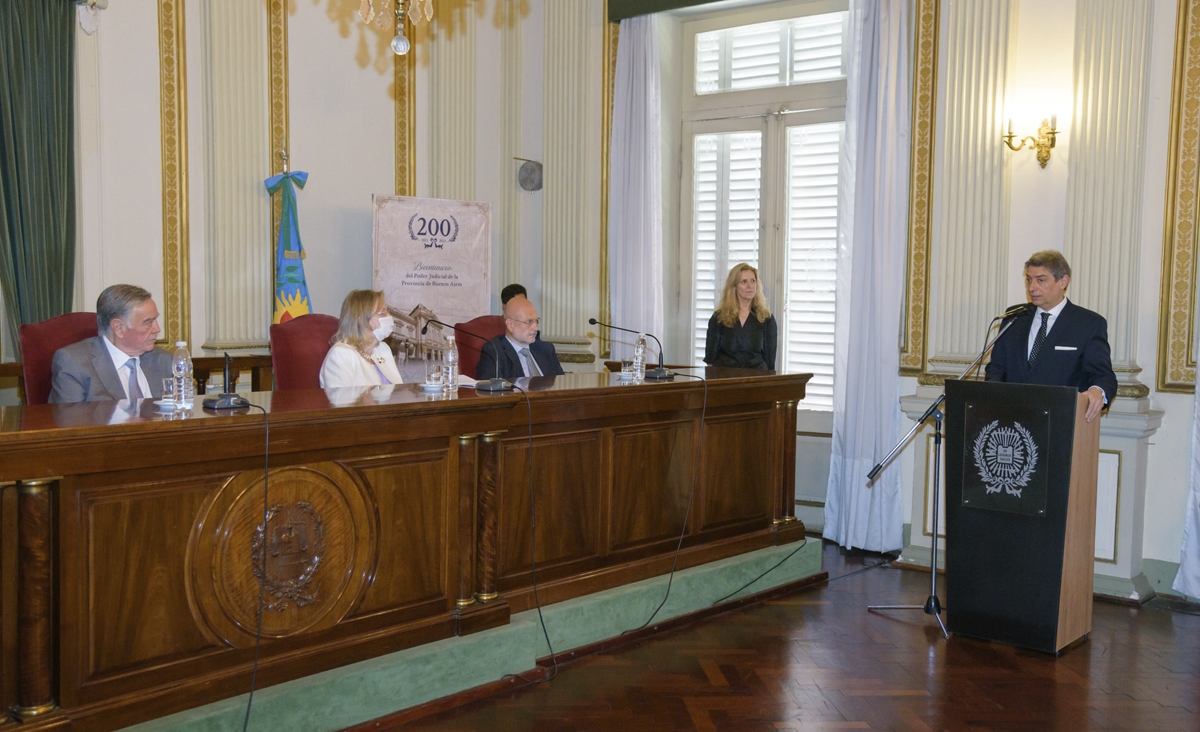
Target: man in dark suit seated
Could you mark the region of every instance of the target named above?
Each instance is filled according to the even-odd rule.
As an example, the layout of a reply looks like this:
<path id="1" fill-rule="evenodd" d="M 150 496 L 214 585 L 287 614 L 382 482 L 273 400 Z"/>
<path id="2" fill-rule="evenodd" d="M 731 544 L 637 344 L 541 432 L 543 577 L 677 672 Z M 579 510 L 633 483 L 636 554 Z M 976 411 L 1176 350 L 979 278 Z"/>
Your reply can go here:
<path id="1" fill-rule="evenodd" d="M 526 297 L 513 297 L 504 307 L 506 333 L 491 340 L 483 347 L 476 373 L 478 378 L 484 379 L 496 376 L 512 378 L 560 375 L 564 373 L 553 345 L 537 339 L 540 328 L 540 321 L 536 307 Z M 499 365 L 497 369 L 496 353 L 499 353 Z"/>
<path id="2" fill-rule="evenodd" d="M 113 285 L 103 290 L 97 301 L 97 320 L 99 335 L 62 348 L 55 352 L 52 362 L 52 389 L 49 399 L 50 403 L 87 402 L 109 400 L 138 399 L 146 397 L 162 398 L 162 379 L 172 375 L 173 355 L 154 346 L 161 329 L 157 322 L 159 312 L 149 292 L 134 285 Z"/>
<path id="3" fill-rule="evenodd" d="M 1019 316 L 994 346 L 986 372 L 986 381 L 1072 386 L 1088 395 L 1087 422 L 1092 421 L 1116 397 L 1117 383 L 1111 364 L 1106 319 L 1098 314 L 1069 302 L 1065 296 L 1072 270 L 1060 252 L 1049 250 L 1035 253 L 1025 264 L 1025 282 L 1029 300 L 1036 308 L 1034 314 Z"/>

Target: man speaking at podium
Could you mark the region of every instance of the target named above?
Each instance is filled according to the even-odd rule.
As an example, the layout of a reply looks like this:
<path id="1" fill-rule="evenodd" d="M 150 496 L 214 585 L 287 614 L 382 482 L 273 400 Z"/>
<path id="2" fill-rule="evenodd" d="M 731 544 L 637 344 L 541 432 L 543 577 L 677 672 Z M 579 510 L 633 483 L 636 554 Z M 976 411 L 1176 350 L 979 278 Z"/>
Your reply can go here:
<path id="1" fill-rule="evenodd" d="M 1085 418 L 1089 423 L 1116 397 L 1117 383 L 1111 364 L 1106 321 L 1101 315 L 1073 304 L 1065 297 L 1071 275 L 1071 268 L 1061 253 L 1052 249 L 1034 253 L 1025 264 L 1025 284 L 1029 301 L 1036 307 L 1033 313 L 1019 316 L 995 344 L 986 372 L 986 381 L 1072 386 L 1088 395 L 1089 403 Z"/>

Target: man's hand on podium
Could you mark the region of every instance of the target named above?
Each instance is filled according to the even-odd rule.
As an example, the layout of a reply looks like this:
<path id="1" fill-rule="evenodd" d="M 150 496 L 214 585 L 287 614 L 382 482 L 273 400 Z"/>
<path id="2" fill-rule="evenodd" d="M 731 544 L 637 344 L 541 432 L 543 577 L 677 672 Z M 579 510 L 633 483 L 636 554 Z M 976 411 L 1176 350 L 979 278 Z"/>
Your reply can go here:
<path id="1" fill-rule="evenodd" d="M 1105 397 L 1103 389 L 1098 386 L 1092 386 L 1086 391 L 1089 401 L 1085 416 L 1086 421 L 1090 423 L 1101 411 L 1105 404 Z"/>

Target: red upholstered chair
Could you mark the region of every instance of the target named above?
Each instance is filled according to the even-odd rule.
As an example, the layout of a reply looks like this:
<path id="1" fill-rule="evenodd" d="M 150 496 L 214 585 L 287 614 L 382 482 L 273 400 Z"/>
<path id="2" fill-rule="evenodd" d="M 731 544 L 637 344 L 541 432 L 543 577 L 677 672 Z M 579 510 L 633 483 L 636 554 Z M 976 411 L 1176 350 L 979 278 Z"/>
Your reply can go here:
<path id="1" fill-rule="evenodd" d="M 476 375 L 476 368 L 481 358 L 481 350 L 484 346 L 483 342 L 476 338 L 456 331 L 456 339 L 460 362 L 460 373 L 473 378 L 482 378 Z M 504 334 L 506 330 L 503 316 L 484 315 L 465 322 L 456 323 L 454 328 L 461 328 L 463 331 L 473 333 L 488 339 Z M 484 374 L 483 378 L 490 378 L 492 374 Z"/>
<path id="2" fill-rule="evenodd" d="M 66 314 L 36 323 L 21 325 L 19 329 L 19 338 L 22 357 L 22 371 L 26 404 L 47 404 L 52 388 L 51 369 L 53 355 L 58 349 L 97 335 L 98 329 L 95 312 L 76 312 Z"/>
<path id="3" fill-rule="evenodd" d="M 318 388 L 320 371 L 323 361 L 331 346 L 331 341 L 338 327 L 338 317 L 321 314 L 307 314 L 283 323 L 270 325 L 270 347 L 275 390 Z"/>

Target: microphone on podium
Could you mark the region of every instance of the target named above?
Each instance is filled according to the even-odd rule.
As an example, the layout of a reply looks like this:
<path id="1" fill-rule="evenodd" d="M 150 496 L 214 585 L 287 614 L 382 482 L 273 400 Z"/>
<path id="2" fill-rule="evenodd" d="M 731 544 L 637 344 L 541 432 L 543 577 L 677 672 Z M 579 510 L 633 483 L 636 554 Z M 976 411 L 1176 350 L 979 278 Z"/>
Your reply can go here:
<path id="1" fill-rule="evenodd" d="M 1004 313 L 997 317 L 1007 321 L 1025 315 L 1033 314 L 1036 309 L 1035 305 L 1029 302 L 1026 302 L 1013 305 L 1006 309 Z"/>
<path id="2" fill-rule="evenodd" d="M 644 334 L 654 339 L 658 346 L 659 350 L 659 364 L 657 368 L 646 370 L 644 375 L 646 379 L 672 381 L 676 375 L 672 372 L 664 367 L 664 356 L 661 342 L 655 335 L 648 333 Z M 597 325 L 638 335 L 642 334 L 641 332 L 601 322 L 594 318 L 589 318 L 589 324 L 593 325 Z"/>
<path id="3" fill-rule="evenodd" d="M 435 319 L 427 319 L 421 330 L 421 335 L 426 335 L 430 323 L 435 323 L 476 338 L 491 346 L 494 353 L 496 368 L 496 374 L 489 381 L 477 380 L 474 388 L 478 392 L 498 392 L 509 391 L 513 390 L 513 385 L 499 377 L 499 353 L 494 344 L 488 339 L 478 334 Z"/>

